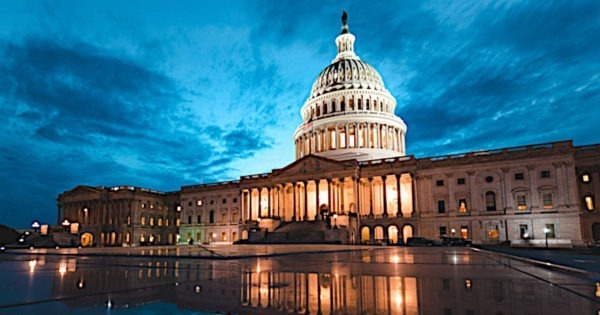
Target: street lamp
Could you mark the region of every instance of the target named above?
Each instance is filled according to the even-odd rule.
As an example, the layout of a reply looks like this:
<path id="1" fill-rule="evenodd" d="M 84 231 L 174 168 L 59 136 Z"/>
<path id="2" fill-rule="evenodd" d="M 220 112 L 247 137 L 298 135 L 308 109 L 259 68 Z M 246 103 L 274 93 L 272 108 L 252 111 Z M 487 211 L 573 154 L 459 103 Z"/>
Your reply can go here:
<path id="1" fill-rule="evenodd" d="M 546 227 L 543 229 L 545 236 L 545 246 L 547 250 L 548 248 L 548 234 L 550 233 L 550 229 Z"/>
<path id="2" fill-rule="evenodd" d="M 452 228 L 451 231 L 452 236 L 454 237 L 456 231 L 455 228 Z"/>
<path id="3" fill-rule="evenodd" d="M 68 219 L 64 219 L 62 223 L 61 224 L 65 230 L 65 231 L 69 231 L 68 230 L 71 224 L 69 220 Z"/>
<path id="4" fill-rule="evenodd" d="M 337 217 L 338 217 L 337 213 L 335 213 L 333 214 L 334 222 L 334 229 L 338 229 L 337 224 Z"/>
<path id="5" fill-rule="evenodd" d="M 40 223 L 36 220 L 31 223 L 31 226 L 34 231 L 39 231 L 40 227 L 41 227 Z"/>

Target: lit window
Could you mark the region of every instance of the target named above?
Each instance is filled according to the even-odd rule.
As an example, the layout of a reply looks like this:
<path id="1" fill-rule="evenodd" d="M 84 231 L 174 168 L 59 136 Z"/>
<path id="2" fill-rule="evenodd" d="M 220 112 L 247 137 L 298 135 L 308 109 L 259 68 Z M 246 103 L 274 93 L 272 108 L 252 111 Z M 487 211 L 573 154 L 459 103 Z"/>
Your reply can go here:
<path id="1" fill-rule="evenodd" d="M 460 232 L 461 234 L 461 238 L 466 239 L 469 237 L 468 227 L 466 226 L 461 226 Z"/>
<path id="2" fill-rule="evenodd" d="M 177 218 L 176 221 L 176 226 L 179 227 L 180 226 L 180 222 L 181 222 L 179 218 Z"/>
<path id="3" fill-rule="evenodd" d="M 460 199 L 459 202 L 459 211 L 460 213 L 464 213 L 467 212 L 467 207 L 466 200 L 464 199 Z"/>
<path id="4" fill-rule="evenodd" d="M 457 181 L 457 185 L 464 185 L 465 183 L 465 178 L 458 178 Z"/>
<path id="5" fill-rule="evenodd" d="M 436 182 L 436 186 L 442 186 L 444 185 L 444 181 L 442 180 L 437 180 Z"/>
<path id="6" fill-rule="evenodd" d="M 542 170 L 540 174 L 542 178 L 549 178 L 550 176 L 550 171 L 548 170 Z"/>
<path id="7" fill-rule="evenodd" d="M 553 194 L 548 193 L 544 193 L 542 197 L 543 197 L 543 208 L 545 209 L 549 209 L 553 208 L 552 195 Z"/>
<path id="8" fill-rule="evenodd" d="M 140 236 L 140 242 L 143 243 L 145 242 L 145 236 L 146 235 L 142 234 Z"/>
<path id="9" fill-rule="evenodd" d="M 141 206 L 142 209 L 145 209 L 146 208 L 146 204 L 144 203 L 142 203 Z"/>
<path id="10" fill-rule="evenodd" d="M 497 225 L 493 225 L 489 227 L 487 231 L 488 236 L 488 240 L 498 240 L 499 238 L 498 226 Z"/>
<path id="11" fill-rule="evenodd" d="M 203 205 L 203 201 L 200 199 L 199 198 L 196 202 L 197 207 L 198 206 L 202 206 Z"/>
<path id="12" fill-rule="evenodd" d="M 128 215 L 127 218 L 127 224 L 128 226 L 131 225 L 131 216 Z"/>
<path id="13" fill-rule="evenodd" d="M 181 211 L 181 206 L 177 206 L 176 209 L 177 211 Z"/>
<path id="14" fill-rule="evenodd" d="M 522 173 L 515 173 L 515 180 L 523 180 L 524 178 L 524 174 Z"/>
<path id="15" fill-rule="evenodd" d="M 588 195 L 584 197 L 584 201 L 586 209 L 586 210 L 590 211 L 594 210 L 594 200 L 592 195 Z"/>
<path id="16" fill-rule="evenodd" d="M 589 183 L 591 179 L 591 178 L 589 173 L 584 173 L 583 175 L 582 173 L 581 179 L 583 183 Z"/>
<path id="17" fill-rule="evenodd" d="M 524 195 L 517 195 L 516 197 L 517 205 L 517 209 L 520 210 L 526 210 L 527 208 L 526 200 L 526 196 Z"/>
<path id="18" fill-rule="evenodd" d="M 234 224 L 237 220 L 237 213 L 233 212 L 235 213 L 232 213 L 232 221 Z"/>
<path id="19" fill-rule="evenodd" d="M 152 216 L 149 220 L 149 224 L 150 226 L 154 226 L 154 219 Z"/>
<path id="20" fill-rule="evenodd" d="M 158 218 L 157 223 L 158 226 L 162 226 L 163 225 L 163 221 L 162 218 Z"/>
<path id="21" fill-rule="evenodd" d="M 346 148 L 346 132 L 343 130 L 342 130 L 339 135 L 340 135 L 340 139 L 339 144 L 340 142 L 340 148 Z"/>
<path id="22" fill-rule="evenodd" d="M 140 223 L 143 227 L 145 224 L 145 217 L 142 216 L 140 222 Z"/>
<path id="23" fill-rule="evenodd" d="M 154 209 L 154 205 L 152 202 L 150 205 L 150 209 Z"/>
<path id="24" fill-rule="evenodd" d="M 167 226 L 168 228 L 169 224 L 169 220 L 167 217 L 165 220 L 165 226 Z"/>
<path id="25" fill-rule="evenodd" d="M 336 147 L 336 134 L 335 130 L 330 130 L 330 149 L 335 149 Z"/>
<path id="26" fill-rule="evenodd" d="M 221 237 L 221 241 L 227 241 L 227 239 L 226 232 L 222 232 Z"/>

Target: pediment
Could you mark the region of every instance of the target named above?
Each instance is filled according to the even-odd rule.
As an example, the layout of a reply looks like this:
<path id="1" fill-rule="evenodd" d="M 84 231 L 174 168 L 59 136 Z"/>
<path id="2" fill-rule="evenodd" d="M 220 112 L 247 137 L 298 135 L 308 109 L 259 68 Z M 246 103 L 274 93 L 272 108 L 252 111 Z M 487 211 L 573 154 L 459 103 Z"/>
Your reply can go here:
<path id="1" fill-rule="evenodd" d="M 91 193 L 95 193 L 95 194 L 99 193 L 98 189 L 88 186 L 80 185 L 69 191 L 66 191 L 63 195 L 75 196 L 82 195 L 88 195 Z"/>
<path id="2" fill-rule="evenodd" d="M 349 170 L 354 164 L 353 162 L 342 162 L 329 159 L 313 155 L 309 155 L 288 165 L 284 168 L 277 171 L 272 174 L 276 177 L 292 177 L 313 174 L 320 174 L 332 172 L 336 172 Z"/>

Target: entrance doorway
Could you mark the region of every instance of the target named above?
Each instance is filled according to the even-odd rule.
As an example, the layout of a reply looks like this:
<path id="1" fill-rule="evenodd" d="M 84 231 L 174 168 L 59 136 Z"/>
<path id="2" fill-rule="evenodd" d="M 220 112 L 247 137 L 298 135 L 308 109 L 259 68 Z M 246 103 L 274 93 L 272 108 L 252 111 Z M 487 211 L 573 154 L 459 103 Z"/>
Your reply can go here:
<path id="1" fill-rule="evenodd" d="M 412 237 L 413 237 L 413 227 L 409 225 L 406 225 L 402 227 L 403 240 L 405 244 L 407 240 L 407 238 Z"/>
<path id="2" fill-rule="evenodd" d="M 88 232 L 84 232 L 86 233 L 81 234 L 80 241 L 82 247 L 92 247 L 93 245 L 93 234 L 92 234 Z"/>

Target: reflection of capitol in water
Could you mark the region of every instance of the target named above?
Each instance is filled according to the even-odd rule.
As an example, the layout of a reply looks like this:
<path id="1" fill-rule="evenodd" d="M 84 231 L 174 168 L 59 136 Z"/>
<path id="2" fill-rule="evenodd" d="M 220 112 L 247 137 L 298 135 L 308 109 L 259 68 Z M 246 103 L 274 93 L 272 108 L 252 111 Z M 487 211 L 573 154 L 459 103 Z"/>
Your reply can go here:
<path id="1" fill-rule="evenodd" d="M 590 314 L 597 312 L 596 305 L 592 300 L 538 280 L 499 264 L 490 263 L 484 256 L 475 256 L 467 251 L 427 255 L 415 255 L 403 253 L 388 255 L 380 250 L 367 253 L 346 253 L 341 257 L 335 256 L 330 260 L 316 261 L 312 255 L 302 255 L 284 258 L 233 260 L 179 259 L 165 257 L 140 260 L 126 260 L 126 265 L 116 265 L 109 259 L 89 265 L 84 261 L 71 259 L 60 262 L 60 267 L 53 280 L 53 294 L 55 298 L 64 298 L 63 303 L 71 307 L 93 306 L 134 307 L 150 303 L 173 303 L 178 309 L 196 311 L 270 314 L 274 313 L 329 314 Z M 585 288 L 584 295 L 593 296 L 593 290 Z"/>

